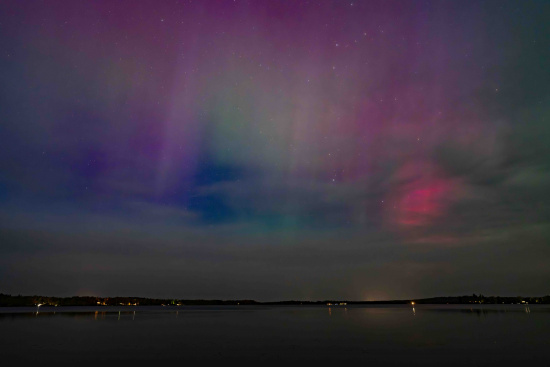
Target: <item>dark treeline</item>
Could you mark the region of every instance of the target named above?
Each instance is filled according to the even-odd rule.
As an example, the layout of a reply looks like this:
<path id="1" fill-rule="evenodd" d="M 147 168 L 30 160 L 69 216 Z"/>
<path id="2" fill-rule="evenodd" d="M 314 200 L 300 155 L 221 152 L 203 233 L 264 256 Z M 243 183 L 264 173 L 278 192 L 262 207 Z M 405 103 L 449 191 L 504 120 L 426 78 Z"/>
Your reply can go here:
<path id="1" fill-rule="evenodd" d="M 167 306 L 171 305 L 175 306 L 180 305 L 238 305 L 261 304 L 252 300 L 188 300 L 166 299 L 161 299 L 137 297 L 104 297 L 82 296 L 65 297 L 31 296 L 24 296 L 20 295 L 14 296 L 0 293 L 0 307 L 36 306 L 38 304 L 46 306 L 122 306 L 126 306 L 137 305 L 144 306 L 163 305 Z"/>
<path id="2" fill-rule="evenodd" d="M 538 297 L 524 297 L 520 296 L 514 297 L 486 296 L 482 295 L 439 297 L 420 299 L 377 301 L 354 301 L 336 300 L 314 301 L 296 301 L 260 302 L 252 300 L 195 300 L 173 299 L 160 299 L 137 297 L 103 297 L 83 296 L 61 297 L 9 295 L 0 293 L 0 307 L 17 307 L 42 305 L 47 306 L 127 306 L 136 305 L 145 306 L 162 305 L 166 306 L 227 305 L 332 305 L 336 306 L 343 305 L 388 304 L 409 304 L 413 302 L 417 304 L 520 304 L 524 303 L 533 304 L 550 304 L 550 296 Z"/>
<path id="3" fill-rule="evenodd" d="M 470 304 L 474 303 L 483 304 L 519 304 L 523 303 L 536 304 L 550 304 L 550 296 L 538 297 L 524 297 L 520 296 L 512 297 L 490 296 L 478 295 L 474 294 L 470 296 L 438 297 L 414 300 L 415 303 L 422 304 Z"/>

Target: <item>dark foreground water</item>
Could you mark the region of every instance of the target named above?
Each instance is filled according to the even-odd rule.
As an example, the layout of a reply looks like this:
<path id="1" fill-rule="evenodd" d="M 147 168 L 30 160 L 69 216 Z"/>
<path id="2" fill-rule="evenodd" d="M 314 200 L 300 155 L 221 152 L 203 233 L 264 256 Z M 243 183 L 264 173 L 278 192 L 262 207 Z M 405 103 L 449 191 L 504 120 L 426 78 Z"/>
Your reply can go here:
<path id="1" fill-rule="evenodd" d="M 283 306 L 169 307 L 106 307 L 96 308 L 74 307 L 41 307 L 39 312 L 26 308 L 0 308 L 0 361 L 28 365 L 45 365 L 50 362 L 77 365 L 125 365 L 129 362 L 141 365 L 145 363 L 236 362 L 247 365 L 254 363 L 272 365 L 284 363 L 313 362 L 323 365 L 345 362 L 370 363 L 374 366 L 402 365 L 411 366 L 497 366 L 528 365 L 535 362 L 542 366 L 550 364 L 550 307 L 541 305 L 463 306 L 448 305 L 440 306 L 421 305 L 414 308 L 410 306 L 287 307 Z"/>

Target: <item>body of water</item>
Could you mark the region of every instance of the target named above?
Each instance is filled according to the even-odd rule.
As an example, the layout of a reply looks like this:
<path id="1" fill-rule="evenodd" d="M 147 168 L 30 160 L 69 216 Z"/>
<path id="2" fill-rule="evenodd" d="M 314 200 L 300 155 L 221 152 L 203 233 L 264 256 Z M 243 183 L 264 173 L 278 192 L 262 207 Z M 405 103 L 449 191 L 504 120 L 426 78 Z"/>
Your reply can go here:
<path id="1" fill-rule="evenodd" d="M 520 365 L 534 363 L 545 365 L 550 362 L 550 306 L 538 305 L 478 305 L 474 306 L 454 305 L 421 305 L 414 307 L 407 305 L 377 306 L 291 306 L 111 307 L 41 307 L 39 311 L 35 308 L 0 308 L 0 360 L 7 362 L 43 365 L 50 362 L 84 365 L 142 363 L 228 362 L 273 364 L 309 362 L 327 364 L 346 362 L 351 363 L 371 363 L 375 365 L 472 366 Z"/>

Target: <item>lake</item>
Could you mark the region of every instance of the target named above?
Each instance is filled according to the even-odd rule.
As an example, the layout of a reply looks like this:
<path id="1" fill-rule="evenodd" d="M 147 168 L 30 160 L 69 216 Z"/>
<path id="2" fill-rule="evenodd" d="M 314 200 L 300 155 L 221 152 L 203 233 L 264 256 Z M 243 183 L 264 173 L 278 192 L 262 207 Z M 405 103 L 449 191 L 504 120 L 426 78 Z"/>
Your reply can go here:
<path id="1" fill-rule="evenodd" d="M 41 307 L 37 314 L 36 308 L 0 308 L 0 359 L 4 362 L 42 365 L 52 362 L 86 365 L 132 363 L 237 362 L 248 364 L 259 363 L 266 365 L 312 362 L 323 365 L 345 362 L 374 363 L 371 365 L 446 366 L 470 366 L 523 365 L 533 363 L 548 363 L 550 356 L 550 305 L 416 305 L 396 305 L 356 306 L 264 306 L 82 307 Z"/>

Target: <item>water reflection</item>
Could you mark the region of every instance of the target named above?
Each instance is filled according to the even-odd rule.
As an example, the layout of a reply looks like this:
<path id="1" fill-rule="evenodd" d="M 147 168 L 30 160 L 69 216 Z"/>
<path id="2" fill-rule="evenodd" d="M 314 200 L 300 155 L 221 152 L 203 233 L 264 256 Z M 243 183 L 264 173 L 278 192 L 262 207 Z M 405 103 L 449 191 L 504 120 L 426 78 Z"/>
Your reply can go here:
<path id="1" fill-rule="evenodd" d="M 40 311 L 36 311 L 32 307 L 32 311 L 22 312 L 21 311 L 15 312 L 9 312 L 8 310 L 0 308 L 0 321 L 10 319 L 23 319 L 31 317 L 39 319 L 43 319 L 56 317 L 67 318 L 71 318 L 80 320 L 85 319 L 97 321 L 104 320 L 108 317 L 114 317 L 118 320 L 124 319 L 125 315 L 130 316 L 131 314 L 133 321 L 138 311 L 132 310 L 134 311 L 111 310 L 101 311 L 97 310 L 93 311 L 84 311 L 64 310 L 63 307 L 58 307 L 60 312 L 54 311 L 46 311 L 41 307 Z M 143 310 L 138 312 L 151 313 L 157 313 L 151 311 Z"/>
<path id="2" fill-rule="evenodd" d="M 478 305 L 474 306 L 458 305 L 410 305 L 387 305 L 375 306 L 349 305 L 341 308 L 341 312 L 334 311 L 332 307 L 327 307 L 329 317 L 338 316 L 353 317 L 355 311 L 361 310 L 369 314 L 381 314 L 412 310 L 413 316 L 430 313 L 451 313 L 476 316 L 485 318 L 494 315 L 503 315 L 507 313 L 533 314 L 550 313 L 550 305 Z M 39 309 L 37 306 L 25 308 L 0 308 L 0 320 L 31 317 L 39 319 L 48 318 L 56 316 L 65 318 L 86 319 L 99 321 L 111 318 L 112 320 L 123 321 L 127 315 L 128 319 L 135 320 L 138 313 L 161 316 L 173 314 L 174 311 L 145 306 L 132 308 L 112 307 L 102 307 L 98 309 L 79 307 L 55 307 L 47 307 L 42 305 Z M 197 307 L 187 307 L 186 316 L 198 312 L 202 313 L 206 311 L 215 312 L 234 312 L 268 310 L 272 307 L 248 307 L 237 309 L 229 307 Z M 300 310 L 321 311 L 325 306 L 313 306 L 307 307 L 302 306 L 291 309 L 297 312 L 303 312 Z M 290 310 L 286 307 L 274 307 L 274 309 Z M 175 318 L 179 319 L 179 311 L 175 311 Z"/>
<path id="3" fill-rule="evenodd" d="M 483 316 L 499 314 L 512 313 L 531 313 L 532 309 L 528 306 L 516 306 L 512 305 L 510 306 L 503 306 L 499 307 L 483 306 L 463 308 L 458 306 L 454 307 L 448 307 L 434 308 L 434 306 L 422 307 L 422 312 L 430 312 L 453 313 L 471 314 L 472 315 Z M 550 307 L 542 305 L 532 308 L 538 313 L 546 313 L 550 312 Z"/>
<path id="4" fill-rule="evenodd" d="M 531 362 L 546 362 L 550 321 L 550 306 L 534 305 L 495 306 L 423 305 L 392 305 L 362 306 L 349 304 L 345 307 L 331 307 L 321 306 L 273 307 L 184 307 L 181 319 L 174 309 L 147 307 L 57 307 L 57 314 L 43 305 L 37 316 L 35 305 L 24 310 L 0 308 L 0 350 L 5 361 L 22 361 L 25 366 L 55 362 L 59 365 L 71 364 L 100 365 L 117 360 L 121 364 L 176 364 L 184 360 L 192 362 L 218 362 L 249 364 L 266 361 L 270 365 L 297 364 L 337 364 L 402 365 L 453 366 L 524 364 L 527 359 Z M 417 363 L 419 355 L 423 359 Z"/>

